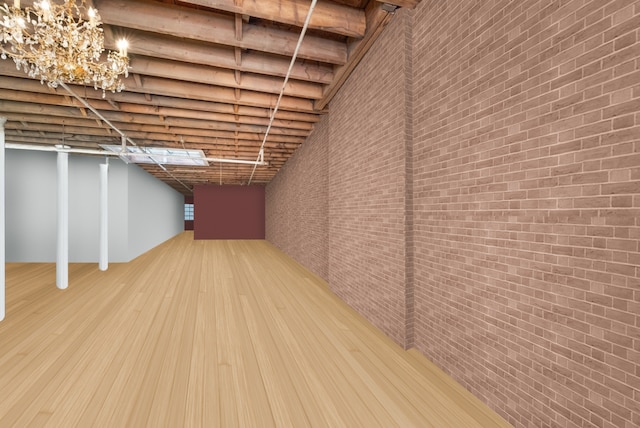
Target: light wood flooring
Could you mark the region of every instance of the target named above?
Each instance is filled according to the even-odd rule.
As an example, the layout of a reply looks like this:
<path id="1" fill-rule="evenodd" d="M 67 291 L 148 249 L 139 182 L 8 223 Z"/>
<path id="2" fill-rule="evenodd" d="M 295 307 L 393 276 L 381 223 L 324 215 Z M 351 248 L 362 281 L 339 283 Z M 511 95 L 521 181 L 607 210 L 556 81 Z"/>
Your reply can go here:
<path id="1" fill-rule="evenodd" d="M 0 427 L 271 427 L 436 427 L 495 427 L 510 426 L 416 352 L 401 349 L 331 293 L 326 284 L 265 241 L 194 241 L 192 232 L 185 232 L 127 264 L 111 264 L 107 272 L 98 271 L 97 264 L 71 264 L 69 287 L 65 292 L 55 288 L 54 264 L 7 264 L 7 316 L 0 324 Z"/>

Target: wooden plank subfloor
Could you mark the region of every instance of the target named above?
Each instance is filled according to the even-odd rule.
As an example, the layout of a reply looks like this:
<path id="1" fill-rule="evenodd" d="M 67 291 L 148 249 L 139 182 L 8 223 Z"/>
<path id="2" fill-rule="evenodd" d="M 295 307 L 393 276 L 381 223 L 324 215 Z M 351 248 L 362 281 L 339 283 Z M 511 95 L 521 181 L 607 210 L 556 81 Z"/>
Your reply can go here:
<path id="1" fill-rule="evenodd" d="M 112 264 L 107 272 L 98 271 L 97 265 L 71 264 L 69 289 L 56 290 L 54 264 L 7 264 L 7 316 L 0 326 L 0 427 L 368 427 L 505 427 L 510 426 L 416 352 L 405 352 L 331 293 L 326 284 L 265 241 L 194 241 L 192 232 L 184 232 L 128 264 Z"/>

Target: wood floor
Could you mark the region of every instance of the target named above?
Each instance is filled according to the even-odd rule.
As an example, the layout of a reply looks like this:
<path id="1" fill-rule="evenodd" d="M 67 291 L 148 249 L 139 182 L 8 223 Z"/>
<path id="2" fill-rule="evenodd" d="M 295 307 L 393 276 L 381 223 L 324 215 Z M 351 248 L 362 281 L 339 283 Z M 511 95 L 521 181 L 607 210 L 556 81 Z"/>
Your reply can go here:
<path id="1" fill-rule="evenodd" d="M 487 427 L 510 426 L 414 351 L 402 350 L 334 296 L 322 282 L 265 241 L 193 241 L 193 234 L 187 231 L 127 264 L 112 264 L 107 272 L 99 272 L 97 265 L 71 264 L 69 289 L 62 291 L 55 288 L 55 266 L 51 264 L 7 264 L 7 316 L 0 324 L 0 427 L 305 427 Z"/>

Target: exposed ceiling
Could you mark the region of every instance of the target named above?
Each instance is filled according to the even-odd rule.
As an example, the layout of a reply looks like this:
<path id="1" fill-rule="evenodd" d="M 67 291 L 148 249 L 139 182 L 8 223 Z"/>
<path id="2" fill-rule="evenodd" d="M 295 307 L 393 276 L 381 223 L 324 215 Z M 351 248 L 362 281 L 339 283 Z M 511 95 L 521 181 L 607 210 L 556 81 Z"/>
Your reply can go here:
<path id="1" fill-rule="evenodd" d="M 129 41 L 130 75 L 125 81 L 126 89 L 119 93 L 96 91 L 93 87 L 69 86 L 73 90 L 139 146 L 202 149 L 207 157 L 256 160 L 310 5 L 311 0 L 93 0 L 85 3 L 98 9 L 103 21 L 107 49 L 116 50 L 115 40 L 125 36 Z M 342 84 L 393 16 L 377 0 L 318 0 L 272 127 L 265 142 L 264 160 L 269 164 L 255 168 L 252 184 L 268 183 L 300 144 L 304 142 Z M 0 115 L 7 118 L 5 137 L 7 143 L 50 145 L 64 143 L 75 148 L 97 149 L 104 144 L 120 144 L 121 137 L 89 109 L 61 87 L 53 89 L 27 77 L 10 59 L 0 60 Z M 211 163 L 206 167 L 166 166 L 166 171 L 155 165 L 141 166 L 183 194 L 189 194 L 194 185 L 207 183 L 248 184 L 254 165 Z M 421 0 L 398 0 L 385 3 L 402 7 L 414 7 Z M 30 6 L 34 1 L 22 1 L 22 6 Z"/>

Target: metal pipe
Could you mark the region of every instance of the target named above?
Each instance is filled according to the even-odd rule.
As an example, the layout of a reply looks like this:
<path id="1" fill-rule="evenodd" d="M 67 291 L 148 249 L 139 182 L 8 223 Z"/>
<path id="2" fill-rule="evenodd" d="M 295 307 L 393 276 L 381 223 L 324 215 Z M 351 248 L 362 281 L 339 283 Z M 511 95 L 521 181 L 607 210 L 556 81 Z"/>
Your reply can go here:
<path id="1" fill-rule="evenodd" d="M 123 156 L 121 157 L 146 155 L 150 157 L 157 156 L 168 159 L 182 160 L 191 159 L 205 160 L 209 162 L 218 163 L 229 163 L 255 165 L 268 165 L 268 163 L 263 161 L 252 161 L 239 159 L 217 158 L 206 157 L 202 158 L 196 158 L 187 156 L 173 155 L 155 155 L 144 153 L 125 153 L 102 150 L 75 148 L 61 148 L 49 145 L 39 145 L 10 143 L 6 143 L 5 147 L 9 149 L 39 151 L 61 152 L 81 154 L 105 156 Z M 163 165 L 156 162 L 157 165 Z"/>
<path id="2" fill-rule="evenodd" d="M 60 148 L 55 146 L 47 145 L 36 145 L 26 144 L 10 143 L 6 143 L 5 146 L 8 149 L 25 150 L 38 151 L 61 152 L 83 154 L 105 156 L 103 155 L 114 156 L 118 156 L 118 153 L 99 150 L 92 149 L 70 148 Z"/>
<path id="3" fill-rule="evenodd" d="M 259 161 L 262 155 L 267 138 L 273 123 L 286 87 L 297 57 L 299 49 L 301 45 L 305 35 L 313 12 L 317 2 L 317 0 L 312 0 L 311 4 L 295 49 L 286 75 L 275 107 L 273 111 L 260 148 L 258 156 L 248 183 L 250 185 Z"/>

